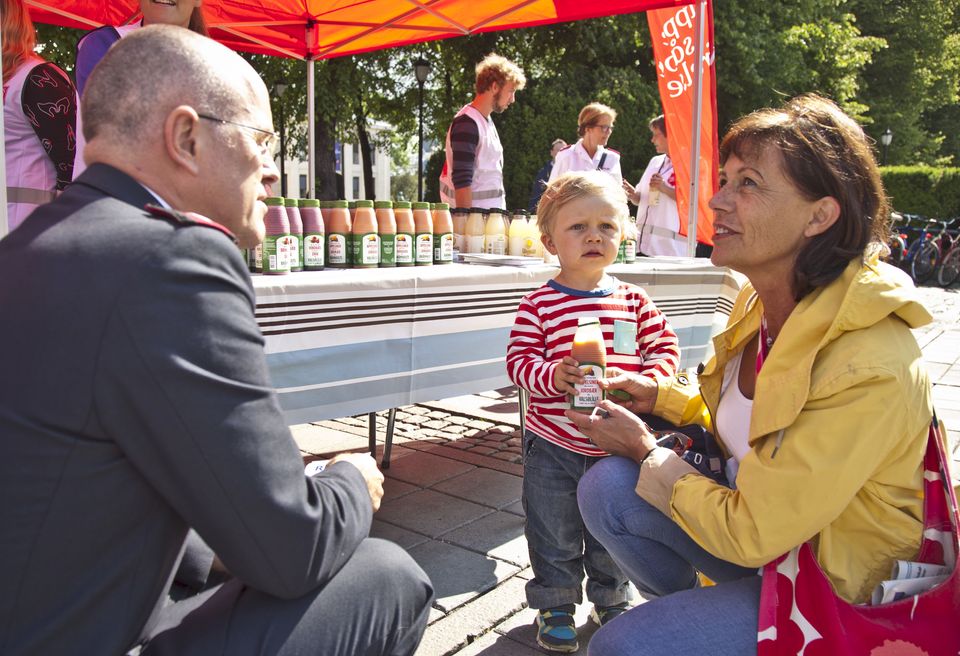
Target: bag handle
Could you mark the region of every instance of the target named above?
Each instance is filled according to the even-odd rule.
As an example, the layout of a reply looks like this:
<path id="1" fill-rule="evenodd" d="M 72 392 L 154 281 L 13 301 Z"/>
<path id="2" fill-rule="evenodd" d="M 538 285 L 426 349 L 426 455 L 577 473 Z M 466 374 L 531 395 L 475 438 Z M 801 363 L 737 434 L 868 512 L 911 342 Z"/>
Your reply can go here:
<path id="1" fill-rule="evenodd" d="M 960 546 L 960 518 L 958 512 L 956 495 L 950 475 L 943 437 L 935 411 L 930 425 L 927 447 L 924 459 L 924 513 L 923 536 L 919 556 L 919 561 L 947 565 L 952 569 L 956 566 L 957 551 Z"/>

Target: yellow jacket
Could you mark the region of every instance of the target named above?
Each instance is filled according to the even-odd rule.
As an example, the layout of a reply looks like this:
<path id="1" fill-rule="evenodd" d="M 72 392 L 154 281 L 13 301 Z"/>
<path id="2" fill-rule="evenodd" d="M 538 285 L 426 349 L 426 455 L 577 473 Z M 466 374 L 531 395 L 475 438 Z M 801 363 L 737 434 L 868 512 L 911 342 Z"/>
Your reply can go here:
<path id="1" fill-rule="evenodd" d="M 740 463 L 734 491 L 695 474 L 666 449 L 658 449 L 638 480 L 637 493 L 669 514 L 697 543 L 717 557 L 748 567 L 761 566 L 805 541 L 812 540 L 818 560 L 842 598 L 863 603 L 878 582 L 888 577 L 894 559 L 915 559 L 919 548 L 922 524 L 922 464 L 932 412 L 931 386 L 910 328 L 930 322 L 931 316 L 916 299 L 914 287 L 904 273 L 871 257 L 851 262 L 839 279 L 805 297 L 788 318 L 758 376 L 749 432 L 750 451 Z M 758 331 L 763 309 L 749 284 L 740 293 L 725 331 L 714 339 L 715 355 L 696 380 L 682 375 L 662 383 L 654 413 L 677 424 L 699 423 L 711 430 L 711 414 L 717 409 L 724 366 Z"/>

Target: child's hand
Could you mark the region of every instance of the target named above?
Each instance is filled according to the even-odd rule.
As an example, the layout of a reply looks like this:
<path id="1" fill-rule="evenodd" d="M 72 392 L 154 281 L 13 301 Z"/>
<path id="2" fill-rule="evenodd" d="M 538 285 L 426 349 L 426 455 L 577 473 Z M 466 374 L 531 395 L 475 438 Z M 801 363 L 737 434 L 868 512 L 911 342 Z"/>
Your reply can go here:
<path id="1" fill-rule="evenodd" d="M 555 387 L 562 392 L 566 394 L 574 394 L 574 385 L 583 381 L 583 376 L 581 371 L 578 366 L 578 362 L 569 355 L 563 358 L 555 369 L 553 375 L 553 382 Z"/>

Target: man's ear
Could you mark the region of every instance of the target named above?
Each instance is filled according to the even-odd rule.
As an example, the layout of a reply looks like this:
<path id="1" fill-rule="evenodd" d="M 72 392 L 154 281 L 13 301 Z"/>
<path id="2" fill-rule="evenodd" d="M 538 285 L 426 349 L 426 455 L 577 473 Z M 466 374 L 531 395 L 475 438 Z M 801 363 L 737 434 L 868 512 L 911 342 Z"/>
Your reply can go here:
<path id="1" fill-rule="evenodd" d="M 167 154 L 176 165 L 185 169 L 194 174 L 199 174 L 198 150 L 200 146 L 199 133 L 199 124 L 200 120 L 195 110 L 189 106 L 183 105 L 175 108 L 168 114 L 163 124 L 164 132 L 164 143 Z"/>
<path id="2" fill-rule="evenodd" d="M 834 225 L 839 218 L 841 211 L 839 203 L 834 197 L 826 196 L 815 202 L 812 215 L 804 231 L 804 236 L 809 238 L 816 236 L 825 232 Z"/>

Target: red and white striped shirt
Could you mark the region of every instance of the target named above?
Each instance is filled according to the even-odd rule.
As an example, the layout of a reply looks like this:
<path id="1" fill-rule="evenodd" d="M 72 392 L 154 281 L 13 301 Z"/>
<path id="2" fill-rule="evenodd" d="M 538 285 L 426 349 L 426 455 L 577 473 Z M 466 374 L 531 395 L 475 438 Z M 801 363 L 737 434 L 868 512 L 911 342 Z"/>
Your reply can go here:
<path id="1" fill-rule="evenodd" d="M 607 352 L 607 366 L 652 377 L 673 377 L 679 366 L 679 346 L 676 334 L 642 288 L 607 276 L 604 280 L 605 286 L 588 292 L 568 288 L 552 280 L 524 297 L 520 304 L 510 337 L 506 360 L 508 375 L 514 383 L 530 392 L 530 402 L 526 418 L 526 427 L 535 434 L 559 446 L 583 455 L 602 456 L 605 452 L 595 447 L 563 414 L 570 406 L 569 399 L 553 385 L 553 374 L 563 357 L 570 355 L 579 317 L 599 317 Z M 614 322 L 624 322 L 636 328 L 636 347 L 614 350 Z"/>

